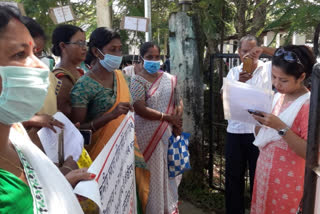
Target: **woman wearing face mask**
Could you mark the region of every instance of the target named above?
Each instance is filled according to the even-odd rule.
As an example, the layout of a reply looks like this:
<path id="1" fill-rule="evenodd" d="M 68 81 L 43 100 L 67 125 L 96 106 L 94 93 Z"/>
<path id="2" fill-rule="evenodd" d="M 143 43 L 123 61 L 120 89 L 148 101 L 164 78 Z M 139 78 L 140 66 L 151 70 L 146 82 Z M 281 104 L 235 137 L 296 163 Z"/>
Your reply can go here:
<path id="1" fill-rule="evenodd" d="M 59 25 L 54 31 L 52 35 L 52 53 L 56 56 L 61 57 L 61 60 L 53 72 L 56 76 L 56 77 L 62 81 L 62 86 L 59 93 L 57 97 L 57 101 L 58 109 L 63 113 L 69 118 L 70 118 L 71 109 L 70 94 L 72 88 L 76 82 L 84 73 L 83 69 L 79 69 L 80 64 L 85 60 L 87 48 L 85 33 L 82 29 L 76 26 L 70 25 Z"/>
<path id="2" fill-rule="evenodd" d="M 49 69 L 33 55 L 34 42 L 28 30 L 21 21 L 21 17 L 17 9 L 6 6 L 0 6 L 0 54 L 0 170 L 0 213 L 83 213 L 71 187 L 75 185 L 79 180 L 87 180 L 92 179 L 96 176 L 85 172 L 87 169 L 75 170 L 65 176 L 71 184 L 71 186 L 58 169 L 30 140 L 26 132 L 20 122 L 28 120 L 41 108 L 47 93 Z"/>
<path id="3" fill-rule="evenodd" d="M 168 150 L 168 140 L 172 133 L 172 128 L 176 129 L 174 134 L 179 135 L 182 127 L 182 108 L 179 108 L 179 112 L 175 112 L 176 88 L 176 77 L 164 72 L 160 72 L 160 48 L 152 42 L 146 42 L 140 48 L 140 54 L 142 61 L 142 65 L 137 66 L 138 74 L 132 77 L 131 86 L 130 90 L 133 98 L 135 113 L 135 125 L 137 140 L 151 173 L 150 192 L 147 207 L 147 213 L 158 214 L 178 212 L 177 207 L 178 198 L 177 189 L 177 183 L 175 179 L 169 179 L 168 172 L 167 154 Z"/>
<path id="4" fill-rule="evenodd" d="M 91 158 L 95 159 L 112 136 L 124 118 L 128 111 L 133 109 L 130 103 L 131 97 L 128 85 L 129 78 L 123 75 L 122 71 L 118 69 L 122 60 L 122 46 L 119 34 L 102 26 L 91 33 L 89 45 L 88 58 L 91 65 L 91 69 L 87 74 L 80 78 L 72 90 L 71 94 L 72 108 L 72 122 L 80 122 L 81 128 L 93 130 L 93 141 L 88 149 Z M 138 206 L 141 210 L 145 210 L 149 189 L 149 172 L 145 167 L 145 163 L 137 145 L 135 144 L 136 179 L 138 195 L 140 203 Z"/>
<path id="5" fill-rule="evenodd" d="M 275 213 L 279 214 L 296 213 L 303 192 L 305 165 L 305 160 L 307 143 L 309 107 L 310 92 L 304 85 L 304 80 L 311 75 L 313 65 L 315 64 L 315 57 L 307 46 L 300 46 L 290 45 L 276 50 L 272 59 L 272 83 L 278 92 L 274 97 L 272 114 L 262 113 L 263 116 L 252 115 L 263 126 L 259 131 L 255 139 L 254 144 L 259 147 L 260 153 L 257 163 L 251 209 L 251 214 L 264 214 Z"/>
<path id="6" fill-rule="evenodd" d="M 118 69 L 122 60 L 122 46 L 119 34 L 106 28 L 102 27 L 92 32 L 90 38 L 88 54 L 94 56 L 96 59 L 91 69 L 87 74 L 80 78 L 73 88 L 71 93 L 72 111 L 71 118 L 74 123 L 79 122 L 81 124 L 80 128 L 87 129 L 91 129 L 94 133 L 92 146 L 88 150 L 91 158 L 95 159 L 113 133 L 120 124 L 125 115 L 132 107 L 130 104 L 130 94 L 128 86 L 128 80 Z"/>

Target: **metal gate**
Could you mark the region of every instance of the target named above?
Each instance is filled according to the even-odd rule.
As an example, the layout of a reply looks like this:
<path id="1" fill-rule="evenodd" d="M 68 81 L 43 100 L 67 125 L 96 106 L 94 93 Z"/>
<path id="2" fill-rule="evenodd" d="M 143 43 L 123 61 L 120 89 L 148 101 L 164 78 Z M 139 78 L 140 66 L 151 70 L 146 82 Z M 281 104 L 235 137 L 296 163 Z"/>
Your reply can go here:
<path id="1" fill-rule="evenodd" d="M 209 100 L 207 108 L 208 115 L 205 119 L 206 128 L 208 128 L 207 137 L 206 135 L 207 143 L 207 157 L 208 163 L 207 167 L 208 177 L 208 183 L 210 187 L 219 191 L 224 192 L 224 186 L 225 180 L 224 176 L 225 172 L 225 165 L 224 150 L 227 121 L 224 120 L 223 108 L 220 90 L 222 86 L 223 81 L 223 77 L 225 77 L 230 69 L 241 64 L 240 60 L 239 55 L 235 54 L 214 54 L 210 56 L 209 79 L 209 88 L 207 96 L 207 100 Z M 270 60 L 271 56 L 262 55 L 259 60 L 266 61 Z M 245 178 L 246 187 L 250 188 L 249 187 L 249 178 L 247 172 Z M 246 192 L 250 190 L 246 188 Z"/>

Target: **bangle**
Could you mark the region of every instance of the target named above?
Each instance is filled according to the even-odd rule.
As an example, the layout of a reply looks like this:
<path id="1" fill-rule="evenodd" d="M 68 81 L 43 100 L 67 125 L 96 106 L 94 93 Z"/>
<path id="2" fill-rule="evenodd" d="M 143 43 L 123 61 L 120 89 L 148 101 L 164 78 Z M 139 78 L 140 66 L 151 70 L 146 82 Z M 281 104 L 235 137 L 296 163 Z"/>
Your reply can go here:
<path id="1" fill-rule="evenodd" d="M 162 112 L 161 115 L 160 121 L 163 121 L 164 114 Z"/>
<path id="2" fill-rule="evenodd" d="M 93 119 L 90 124 L 91 126 L 92 131 L 94 131 L 95 133 L 96 129 L 94 128 Z"/>
<path id="3" fill-rule="evenodd" d="M 60 168 L 65 168 L 71 171 L 73 171 L 73 169 L 67 166 L 64 166 L 64 165 Z"/>

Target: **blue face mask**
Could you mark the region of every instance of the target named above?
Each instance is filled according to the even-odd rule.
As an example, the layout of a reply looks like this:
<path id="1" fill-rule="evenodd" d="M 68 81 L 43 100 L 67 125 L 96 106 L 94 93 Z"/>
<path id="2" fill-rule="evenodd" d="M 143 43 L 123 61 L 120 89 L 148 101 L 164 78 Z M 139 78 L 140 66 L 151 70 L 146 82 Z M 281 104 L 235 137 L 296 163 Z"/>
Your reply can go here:
<path id="1" fill-rule="evenodd" d="M 122 56 L 118 56 L 107 54 L 104 55 L 99 49 L 98 49 L 100 53 L 104 56 L 104 59 L 100 59 L 100 63 L 108 72 L 112 72 L 120 67 L 122 60 Z"/>
<path id="2" fill-rule="evenodd" d="M 19 122 L 27 121 L 36 113 L 40 110 L 43 105 L 45 99 L 47 94 L 47 89 L 49 85 L 49 81 L 48 77 L 49 73 L 48 69 L 30 68 L 26 67 L 8 66 L 0 66 L 0 74 L 2 81 L 2 89 L 0 97 L 0 122 L 7 125 Z"/>
<path id="3" fill-rule="evenodd" d="M 153 74 L 157 72 L 160 68 L 160 61 L 151 61 L 142 59 L 144 60 L 144 67 L 147 72 L 151 74 Z"/>

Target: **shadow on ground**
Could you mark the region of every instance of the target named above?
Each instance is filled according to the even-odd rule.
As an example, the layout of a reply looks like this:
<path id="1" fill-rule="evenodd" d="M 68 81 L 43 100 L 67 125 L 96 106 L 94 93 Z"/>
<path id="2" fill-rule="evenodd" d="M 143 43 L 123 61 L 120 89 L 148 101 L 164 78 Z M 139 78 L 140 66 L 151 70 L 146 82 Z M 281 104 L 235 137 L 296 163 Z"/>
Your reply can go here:
<path id="1" fill-rule="evenodd" d="M 189 202 L 184 200 L 181 200 L 179 205 L 179 213 L 182 214 L 216 214 L 215 212 L 211 211 L 203 211 L 202 209 L 198 208 Z"/>

